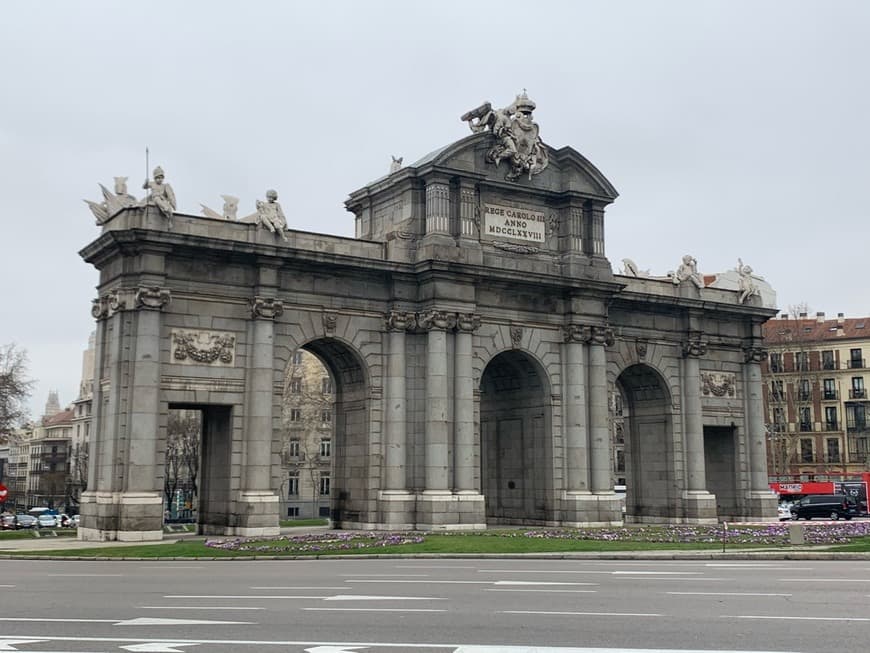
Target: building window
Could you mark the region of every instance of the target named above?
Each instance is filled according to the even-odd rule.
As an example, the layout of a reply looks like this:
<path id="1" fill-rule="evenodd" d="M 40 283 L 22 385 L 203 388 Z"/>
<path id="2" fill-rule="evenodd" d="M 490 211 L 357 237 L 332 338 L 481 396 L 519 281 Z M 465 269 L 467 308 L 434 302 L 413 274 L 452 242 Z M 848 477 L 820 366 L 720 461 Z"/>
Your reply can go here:
<path id="1" fill-rule="evenodd" d="M 798 401 L 809 401 L 811 397 L 811 390 L 810 381 L 807 379 L 800 379 L 798 386 Z"/>
<path id="2" fill-rule="evenodd" d="M 330 494 L 330 475 L 327 473 L 322 473 L 320 477 L 319 490 L 319 495 L 325 496 Z"/>
<path id="3" fill-rule="evenodd" d="M 287 508 L 287 516 L 290 517 L 299 517 L 300 511 L 298 506 L 292 506 Z"/>
<path id="4" fill-rule="evenodd" d="M 809 371 L 809 361 L 807 352 L 795 352 L 795 365 L 797 371 Z"/>
<path id="5" fill-rule="evenodd" d="M 826 428 L 827 431 L 834 431 L 838 430 L 837 407 L 835 406 L 830 406 L 825 408 L 825 412 Z"/>
<path id="6" fill-rule="evenodd" d="M 828 438 L 826 442 L 827 450 L 827 463 L 840 463 L 840 453 L 839 440 L 835 438 Z"/>
<path id="7" fill-rule="evenodd" d="M 769 358 L 770 368 L 771 372 L 777 373 L 783 371 L 782 353 L 770 353 Z"/>
<path id="8" fill-rule="evenodd" d="M 288 444 L 288 455 L 293 458 L 298 458 L 300 454 L 300 443 L 299 439 L 291 439 Z"/>
<path id="9" fill-rule="evenodd" d="M 625 473 L 625 460 L 624 451 L 619 448 L 616 452 L 616 467 L 615 471 L 618 473 Z"/>
<path id="10" fill-rule="evenodd" d="M 288 497 L 293 497 L 298 496 L 299 492 L 299 478 L 297 473 L 291 473 L 288 478 Z"/>
<path id="11" fill-rule="evenodd" d="M 301 350 L 294 351 L 292 358 L 292 365 L 301 365 L 303 360 L 303 354 Z"/>
<path id="12" fill-rule="evenodd" d="M 782 407 L 774 407 L 774 426 L 777 431 L 786 431 L 785 409 Z"/>
<path id="13" fill-rule="evenodd" d="M 823 379 L 823 400 L 837 400 L 836 383 L 835 379 Z"/>
<path id="14" fill-rule="evenodd" d="M 771 383 L 771 393 L 773 401 L 781 401 L 784 399 L 784 395 L 783 380 L 773 380 Z"/>
<path id="15" fill-rule="evenodd" d="M 331 439 L 321 439 L 320 444 L 320 457 L 326 458 L 331 456 Z"/>
<path id="16" fill-rule="evenodd" d="M 865 398 L 865 392 L 863 380 L 863 377 L 852 377 L 851 382 L 851 387 L 850 398 L 857 399 L 861 399 Z"/>
<path id="17" fill-rule="evenodd" d="M 831 350 L 821 351 L 822 365 L 823 370 L 831 370 L 835 369 L 834 356 L 834 352 Z"/>
<path id="18" fill-rule="evenodd" d="M 858 348 L 850 349 L 850 360 L 849 364 L 850 368 L 863 368 L 864 364 L 862 356 L 862 349 Z"/>
<path id="19" fill-rule="evenodd" d="M 801 462 L 806 463 L 810 463 L 814 462 L 813 449 L 813 440 L 809 438 L 802 438 L 800 441 L 801 458 Z"/>
<path id="20" fill-rule="evenodd" d="M 850 404 L 846 403 L 846 413 L 847 429 L 850 431 L 862 431 L 866 429 L 866 417 L 865 406 L 860 404 Z"/>
<path id="21" fill-rule="evenodd" d="M 333 394 L 334 390 L 332 379 L 329 377 L 322 377 L 322 394 Z"/>
<path id="22" fill-rule="evenodd" d="M 327 424 L 332 422 L 332 410 L 328 408 L 321 410 L 321 423 Z"/>
<path id="23" fill-rule="evenodd" d="M 812 431 L 812 425 L 811 412 L 809 407 L 801 407 L 799 410 L 799 427 L 800 431 L 805 432 Z"/>
<path id="24" fill-rule="evenodd" d="M 302 418 L 301 413 L 301 409 L 297 408 L 291 408 L 290 411 L 290 422 L 300 422 Z"/>
<path id="25" fill-rule="evenodd" d="M 302 394 L 302 378 L 292 378 L 290 382 L 290 394 Z"/>

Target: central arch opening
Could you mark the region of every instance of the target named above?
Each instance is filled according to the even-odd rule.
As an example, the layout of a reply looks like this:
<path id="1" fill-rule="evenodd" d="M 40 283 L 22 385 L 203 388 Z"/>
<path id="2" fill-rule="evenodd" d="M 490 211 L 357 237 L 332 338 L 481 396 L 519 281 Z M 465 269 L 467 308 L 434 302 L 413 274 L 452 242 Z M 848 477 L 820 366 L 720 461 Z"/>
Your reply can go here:
<path id="1" fill-rule="evenodd" d="M 486 503 L 487 524 L 505 524 L 526 525 L 542 524 L 553 519 L 553 478 L 551 424 L 551 395 L 545 373 L 536 360 L 524 352 L 508 351 L 496 355 L 485 368 L 480 384 L 481 484 Z"/>

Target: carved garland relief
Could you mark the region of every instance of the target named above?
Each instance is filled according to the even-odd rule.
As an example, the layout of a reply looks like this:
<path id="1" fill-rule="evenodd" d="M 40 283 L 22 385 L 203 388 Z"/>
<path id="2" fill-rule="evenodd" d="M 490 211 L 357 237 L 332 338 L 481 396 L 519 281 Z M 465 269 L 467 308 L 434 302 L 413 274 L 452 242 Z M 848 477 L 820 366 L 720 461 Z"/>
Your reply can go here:
<path id="1" fill-rule="evenodd" d="M 172 329 L 171 334 L 171 355 L 174 362 L 185 364 L 205 364 L 219 366 L 233 366 L 234 360 L 236 338 L 234 334 L 227 332 L 200 330 L 190 330 Z"/>
<path id="2" fill-rule="evenodd" d="M 706 397 L 736 397 L 736 375 L 732 373 L 706 372 L 702 371 L 700 374 L 702 395 Z"/>

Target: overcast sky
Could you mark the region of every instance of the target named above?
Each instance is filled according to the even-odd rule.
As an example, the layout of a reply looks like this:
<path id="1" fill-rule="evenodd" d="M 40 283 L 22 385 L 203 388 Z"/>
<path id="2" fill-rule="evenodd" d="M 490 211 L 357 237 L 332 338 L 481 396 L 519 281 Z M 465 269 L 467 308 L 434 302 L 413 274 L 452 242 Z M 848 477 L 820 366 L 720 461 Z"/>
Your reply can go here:
<path id="1" fill-rule="evenodd" d="M 870 316 L 867 281 L 870 85 L 870 2 L 653 1 L 547 2 L 220 2 L 202 2 L 6 2 L 0 25 L 0 234 L 0 344 L 13 342 L 28 351 L 31 376 L 37 380 L 31 405 L 34 418 L 40 416 L 50 389 L 58 389 L 62 406 L 76 399 L 82 355 L 94 323 L 89 312 L 98 274 L 76 254 L 100 233 L 82 198 L 100 200 L 99 182 L 112 189 L 113 176 L 129 176 L 129 191 L 141 197 L 147 146 L 176 192 L 179 211 L 198 214 L 201 201 L 220 211 L 222 193 L 241 197 L 240 216 L 251 212 L 268 187 L 277 189 L 291 228 L 353 236 L 353 216 L 342 208 L 347 194 L 388 171 L 391 153 L 409 162 L 470 133 L 458 116 L 486 100 L 504 107 L 525 87 L 536 104 L 542 139 L 553 147 L 572 146 L 594 163 L 621 193 L 606 215 L 607 253 L 616 271 L 627 256 L 656 275 L 675 269 L 684 253 L 694 254 L 703 274 L 732 269 L 740 257 L 777 290 L 780 309 L 805 302 L 812 311 Z"/>

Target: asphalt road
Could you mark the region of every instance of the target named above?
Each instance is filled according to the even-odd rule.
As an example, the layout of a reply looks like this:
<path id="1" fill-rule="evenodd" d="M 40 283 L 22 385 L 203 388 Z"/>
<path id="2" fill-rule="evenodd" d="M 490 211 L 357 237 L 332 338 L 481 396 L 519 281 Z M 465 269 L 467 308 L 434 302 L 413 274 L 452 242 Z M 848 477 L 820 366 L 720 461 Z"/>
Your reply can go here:
<path id="1" fill-rule="evenodd" d="M 634 649 L 728 651 L 866 652 L 870 646 L 870 561 L 622 560 L 425 559 L 285 561 L 35 561 L 0 559 L 0 651 L 198 651 L 355 652 L 372 653 L 415 651 L 482 653 L 505 651 L 544 653 L 550 647 L 568 649 Z"/>

